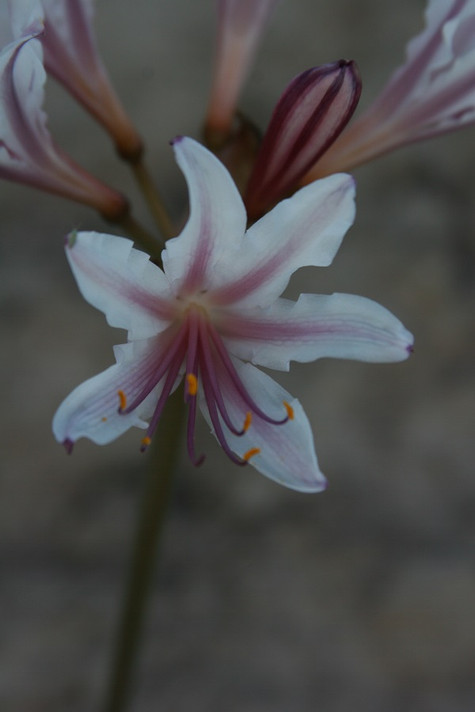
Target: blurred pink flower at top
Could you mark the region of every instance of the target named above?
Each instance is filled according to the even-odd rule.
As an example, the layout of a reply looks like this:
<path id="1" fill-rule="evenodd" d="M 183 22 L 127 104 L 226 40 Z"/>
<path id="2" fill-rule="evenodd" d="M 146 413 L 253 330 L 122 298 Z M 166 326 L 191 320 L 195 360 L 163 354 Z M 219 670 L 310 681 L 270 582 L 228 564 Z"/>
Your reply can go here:
<path id="1" fill-rule="evenodd" d="M 36 38 L 42 31 L 42 23 L 31 21 L 28 34 L 12 42 L 0 52 L 0 177 L 32 186 L 89 205 L 111 220 L 119 219 L 127 212 L 128 206 L 124 197 L 101 182 L 78 165 L 54 143 L 46 126 L 46 115 L 42 108 L 44 96 L 43 88 L 46 76 L 43 66 L 41 44 Z"/>
<path id="2" fill-rule="evenodd" d="M 351 168 L 404 145 L 445 133 L 475 122 L 475 0 L 429 0 L 426 15 L 426 28 L 407 45 L 407 62 L 397 70 L 379 96 L 360 118 L 350 125 L 305 179 L 305 183 L 323 175 Z"/>
<path id="3" fill-rule="evenodd" d="M 261 34 L 271 11 L 277 0 L 219 0 L 218 44 L 215 65 L 215 72 L 205 125 L 208 137 L 225 137 L 231 128 L 239 94 L 253 60 Z"/>
<path id="4" fill-rule="evenodd" d="M 112 137 L 121 156 L 132 161 L 138 159 L 142 150 L 141 139 L 122 106 L 111 84 L 96 47 L 92 26 L 93 0 L 22 0 L 9 0 L 12 27 L 15 38 L 24 34 L 29 24 L 37 18 L 44 22 L 44 31 L 40 36 L 44 52 L 44 64 L 47 72 L 63 85 L 105 128 Z"/>

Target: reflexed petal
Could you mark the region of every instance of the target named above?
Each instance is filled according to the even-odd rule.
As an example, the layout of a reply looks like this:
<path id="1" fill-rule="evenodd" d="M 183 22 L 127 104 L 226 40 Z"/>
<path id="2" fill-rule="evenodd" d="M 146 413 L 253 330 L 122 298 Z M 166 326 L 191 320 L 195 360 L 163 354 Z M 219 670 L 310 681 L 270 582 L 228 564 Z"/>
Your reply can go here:
<path id="1" fill-rule="evenodd" d="M 194 140 L 186 137 L 178 137 L 174 143 L 176 159 L 185 176 L 189 191 L 190 215 L 187 223 L 179 237 L 167 241 L 163 255 L 164 270 L 177 292 L 186 293 L 197 289 L 204 290 L 211 286 L 216 278 L 216 264 L 226 255 L 235 253 L 239 246 L 246 227 L 246 214 L 241 198 L 231 177 L 221 162 L 210 152 Z"/>
<path id="2" fill-rule="evenodd" d="M 325 488 L 326 482 L 319 468 L 314 446 L 312 430 L 301 404 L 276 382 L 250 364 L 243 364 L 234 358 L 234 364 L 245 387 L 253 396 L 260 407 L 271 417 L 282 418 L 286 412 L 283 402 L 287 402 L 294 411 L 294 418 L 281 425 L 270 424 L 255 416 L 249 429 L 242 437 L 229 433 L 226 438 L 233 451 L 240 457 L 257 447 L 261 452 L 252 456 L 249 462 L 262 474 L 289 488 L 304 492 L 319 492 Z M 236 423 L 243 422 L 246 416 L 247 408 L 233 390 L 222 388 L 230 418 Z M 206 406 L 203 400 L 200 405 L 204 416 L 211 425 Z"/>
<path id="3" fill-rule="evenodd" d="M 330 264 L 354 218 L 354 181 L 349 175 L 339 174 L 317 181 L 295 193 L 292 197 L 281 202 L 249 229 L 243 239 L 237 252 L 230 253 L 220 268 L 221 280 L 224 285 L 213 293 L 213 299 L 220 304 L 234 304 L 238 302 L 244 307 L 266 306 L 274 301 L 284 290 L 293 272 L 303 266 L 326 266 Z"/>
<path id="4" fill-rule="evenodd" d="M 290 361 L 309 362 L 321 357 L 332 357 L 372 362 L 391 362 L 405 360 L 412 351 L 413 338 L 397 318 L 382 306 L 367 298 L 344 294 L 322 295 L 302 294 L 296 302 L 281 298 L 268 308 L 261 310 L 250 310 L 248 315 L 243 311 L 235 316 L 228 315 L 220 329 L 230 351 L 238 357 L 266 367 L 289 371 Z"/>
<path id="5" fill-rule="evenodd" d="M 80 232 L 70 234 L 66 246 L 66 254 L 80 290 L 86 300 L 105 314 L 108 322 L 111 326 L 128 329 L 130 339 L 145 338 L 155 335 L 167 327 L 174 314 L 173 298 L 168 281 L 162 271 L 150 261 L 148 255 L 134 248 L 131 240 L 111 235 L 89 232 Z"/>
<path id="6" fill-rule="evenodd" d="M 346 170 L 403 145 L 447 132 L 475 122 L 475 0 L 430 0 L 427 8 L 425 29 L 408 44 L 406 63 L 395 72 L 379 96 L 360 118 L 353 123 L 334 144 L 314 169 L 304 178 L 306 182 L 335 171 Z"/>
<path id="7" fill-rule="evenodd" d="M 98 444 L 106 444 L 114 440 L 133 426 L 145 429 L 147 424 L 143 419 L 151 416 L 161 388 L 157 386 L 136 410 L 128 414 L 119 413 L 120 400 L 119 391 L 124 393 L 128 402 L 132 402 L 135 396 L 139 394 L 146 378 L 156 366 L 157 354 L 160 355 L 160 339 L 151 339 L 114 347 L 117 363 L 106 370 L 81 384 L 61 404 L 53 419 L 53 432 L 59 442 L 67 441 L 72 444 L 82 437 L 86 437 Z"/>
<path id="8" fill-rule="evenodd" d="M 206 133 L 226 134 L 230 129 L 235 111 L 238 96 L 254 57 L 261 34 L 271 10 L 277 0 L 220 0 L 217 56 L 215 60 L 215 74 L 212 87 L 206 123 Z"/>
<path id="9" fill-rule="evenodd" d="M 248 185 L 244 201 L 250 218 L 254 219 L 260 216 L 271 206 L 294 190 L 302 177 L 339 135 L 351 117 L 357 105 L 361 91 L 361 82 L 355 63 L 343 60 L 310 69 L 296 77 L 286 89 L 275 108 L 258 154 Z"/>

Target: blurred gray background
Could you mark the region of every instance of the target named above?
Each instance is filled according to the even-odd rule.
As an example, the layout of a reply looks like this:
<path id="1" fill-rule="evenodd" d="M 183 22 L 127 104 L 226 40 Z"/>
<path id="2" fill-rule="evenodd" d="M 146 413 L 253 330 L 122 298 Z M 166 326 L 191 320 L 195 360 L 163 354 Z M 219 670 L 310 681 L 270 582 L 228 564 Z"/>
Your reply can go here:
<path id="1" fill-rule="evenodd" d="M 197 471 L 182 457 L 155 581 L 134 701 L 133 711 L 254 712 L 471 712 L 475 707 L 475 659 L 474 294 L 474 128 L 384 158 L 358 171 L 358 218 L 331 268 L 301 271 L 292 282 L 293 291 L 354 292 L 373 298 L 392 310 L 416 336 L 416 353 L 404 364 L 376 365 L 327 360 L 295 368 L 280 380 L 302 400 L 313 425 L 319 460 L 331 486 L 323 495 L 304 495 L 285 490 L 248 468 L 232 467 L 201 423 L 198 437 L 208 461 Z M 10 712 L 83 712 L 98 709 L 109 660 L 145 462 L 138 452 L 138 430 L 103 448 L 82 440 L 70 459 L 52 438 L 50 421 L 57 406 L 75 385 L 111 364 L 111 346 L 124 340 L 80 296 L 63 256 L 62 237 L 72 228 L 111 230 L 90 211 L 26 188 L 0 183 L 1 428 L 0 533 L 0 709 Z M 118 91 L 148 143 L 148 162 L 174 215 L 179 219 L 187 202 L 184 182 L 173 162 L 168 140 L 178 133 L 198 137 L 211 75 L 215 14 L 212 0 L 191 3 L 184 0 L 98 0 L 95 24 L 103 56 Z M 342 57 L 357 59 L 364 80 L 363 105 L 367 105 L 401 58 L 406 41 L 422 27 L 423 0 L 331 0 L 282 0 L 271 20 L 240 105 L 264 128 L 281 90 L 298 71 Z M 119 165 L 103 132 L 55 85 L 48 83 L 49 126 L 58 141 L 91 171 L 130 193 L 143 220 L 148 219 L 125 166 Z"/>

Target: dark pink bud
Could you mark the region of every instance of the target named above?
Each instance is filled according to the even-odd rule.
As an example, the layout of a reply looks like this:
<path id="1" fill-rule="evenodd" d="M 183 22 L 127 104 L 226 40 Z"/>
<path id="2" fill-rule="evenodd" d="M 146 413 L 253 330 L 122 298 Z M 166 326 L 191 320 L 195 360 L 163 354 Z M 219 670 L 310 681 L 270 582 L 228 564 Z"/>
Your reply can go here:
<path id="1" fill-rule="evenodd" d="M 361 82 L 356 65 L 353 61 L 342 60 L 310 69 L 295 77 L 284 92 L 275 108 L 261 146 L 246 190 L 245 201 L 249 217 L 255 220 L 279 200 L 295 190 L 300 180 L 335 140 L 349 121 L 357 105 L 361 91 Z"/>

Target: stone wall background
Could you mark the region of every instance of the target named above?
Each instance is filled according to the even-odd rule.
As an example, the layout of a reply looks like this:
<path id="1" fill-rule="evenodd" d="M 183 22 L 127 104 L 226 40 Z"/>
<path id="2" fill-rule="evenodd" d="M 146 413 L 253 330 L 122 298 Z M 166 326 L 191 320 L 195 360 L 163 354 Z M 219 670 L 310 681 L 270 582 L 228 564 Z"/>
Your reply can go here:
<path id="1" fill-rule="evenodd" d="M 358 171 L 357 221 L 330 269 L 300 271 L 290 290 L 359 292 L 388 306 L 416 335 L 416 354 L 405 364 L 376 365 L 327 360 L 295 368 L 280 380 L 302 399 L 313 425 L 320 462 L 331 484 L 323 496 L 301 495 L 278 487 L 249 469 L 232 468 L 201 425 L 199 438 L 208 455 L 206 466 L 196 471 L 182 458 L 153 593 L 133 711 L 279 712 L 321 710 L 327 712 L 469 712 L 474 709 L 475 601 L 474 354 L 474 128 L 391 155 Z M 53 440 L 49 426 L 56 406 L 74 386 L 111 363 L 111 345 L 124 339 L 80 298 L 62 252 L 62 238 L 72 227 L 109 230 L 92 212 L 22 187 L 0 183 L 1 427 L 0 578 L 0 707 L 10 712 L 81 711 L 97 709 L 108 662 L 144 467 L 133 432 L 104 449 L 82 440 L 70 459 Z M 97 31 L 103 55 L 117 87 L 149 146 L 149 162 L 176 217 L 187 201 L 184 184 L 167 143 L 176 134 L 198 135 L 211 70 L 214 2 L 98 0 Z M 288 0 L 277 7 L 241 103 L 263 127 L 284 85 L 303 68 L 343 57 L 357 59 L 364 79 L 363 107 L 402 60 L 404 43 L 422 27 L 423 1 Z M 130 190 L 142 210 L 126 168 L 119 165 L 99 129 L 53 84 L 47 86 L 51 130 L 76 158 L 107 181 Z"/>

